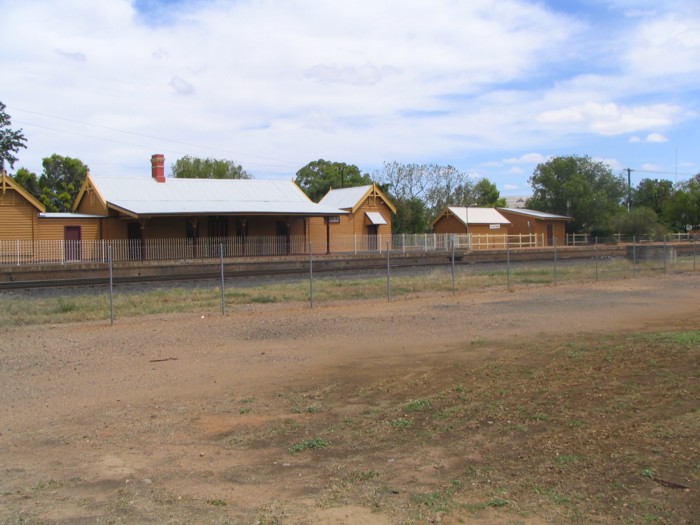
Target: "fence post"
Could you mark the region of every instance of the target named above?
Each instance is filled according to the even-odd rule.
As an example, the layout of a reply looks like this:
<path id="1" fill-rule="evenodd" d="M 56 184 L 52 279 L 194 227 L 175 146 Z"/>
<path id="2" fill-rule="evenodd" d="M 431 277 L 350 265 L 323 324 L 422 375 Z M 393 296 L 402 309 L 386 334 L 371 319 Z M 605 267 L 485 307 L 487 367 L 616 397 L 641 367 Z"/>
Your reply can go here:
<path id="1" fill-rule="evenodd" d="M 309 242 L 309 275 L 310 297 L 310 308 L 313 308 L 314 304 L 314 300 L 313 277 L 313 263 L 312 244 L 313 243 Z"/>
<path id="2" fill-rule="evenodd" d="M 509 244 L 506 240 L 506 244 L 507 266 L 507 290 L 510 291 L 511 289 L 511 278 L 510 257 L 510 249 Z"/>
<path id="3" fill-rule="evenodd" d="M 597 283 L 599 279 L 598 256 L 598 238 L 596 235 L 595 240 L 594 249 L 595 257 L 594 255 L 595 263 L 595 279 Z"/>
<path id="4" fill-rule="evenodd" d="M 114 323 L 114 316 L 113 293 L 113 267 L 112 246 L 109 244 L 108 251 L 109 279 L 109 294 L 110 316 L 110 324 L 113 325 Z"/>
<path id="5" fill-rule="evenodd" d="M 553 244 L 554 261 L 553 276 L 553 283 L 556 287 L 557 283 L 557 239 L 558 238 L 554 237 L 552 238 Z"/>
<path id="6" fill-rule="evenodd" d="M 632 240 L 632 246 L 633 262 L 632 272 L 633 278 L 636 274 L 636 237 L 637 236 L 633 235 Z"/>
<path id="7" fill-rule="evenodd" d="M 667 238 L 665 234 L 663 237 L 663 245 L 664 249 L 663 250 L 664 270 L 664 274 L 668 274 L 668 264 L 667 259 L 668 255 L 667 250 Z"/>
<path id="8" fill-rule="evenodd" d="M 220 273 L 221 287 L 220 285 L 221 291 L 221 312 L 222 316 L 225 316 L 225 290 L 224 267 L 224 245 L 220 243 Z"/>
<path id="9" fill-rule="evenodd" d="M 696 269 L 696 242 L 695 235 L 693 235 L 693 271 L 697 270 Z"/>
<path id="10" fill-rule="evenodd" d="M 452 282 L 452 290 L 453 296 L 456 292 L 455 285 L 455 239 L 454 234 L 451 238 L 451 260 Z"/>
<path id="11" fill-rule="evenodd" d="M 390 276 L 390 256 L 389 243 L 387 243 L 387 249 L 386 253 L 387 257 L 387 300 L 391 302 L 391 297 Z"/>
<path id="12" fill-rule="evenodd" d="M 17 266 L 19 266 L 21 265 L 20 246 L 20 241 L 18 238 L 16 241 L 16 250 Z"/>

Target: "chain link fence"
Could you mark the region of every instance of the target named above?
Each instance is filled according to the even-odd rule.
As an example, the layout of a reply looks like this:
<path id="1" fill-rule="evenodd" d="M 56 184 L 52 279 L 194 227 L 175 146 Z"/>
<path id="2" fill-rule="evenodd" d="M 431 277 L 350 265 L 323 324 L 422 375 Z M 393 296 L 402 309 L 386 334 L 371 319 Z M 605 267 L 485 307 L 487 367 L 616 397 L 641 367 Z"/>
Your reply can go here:
<path id="1" fill-rule="evenodd" d="M 596 238 L 575 246 L 558 246 L 556 238 L 550 247 L 469 250 L 456 237 L 449 240 L 443 249 L 420 253 L 407 252 L 387 242 L 381 252 L 358 257 L 351 254 L 329 256 L 315 254 L 313 246 L 307 246 L 305 255 L 252 260 L 229 257 L 223 244 L 218 247 L 218 257 L 203 264 L 178 261 L 168 264 L 151 264 L 115 261 L 111 246 L 106 247 L 106 262 L 66 274 L 54 271 L 54 281 L 38 281 L 32 284 L 19 281 L 0 281 L 0 321 L 5 325 L 91 320 L 107 320 L 112 323 L 124 317 L 183 312 L 200 312 L 204 315 L 235 315 L 235 309 L 241 305 L 271 303 L 302 303 L 312 308 L 325 303 L 352 300 L 392 300 L 401 296 L 431 293 L 461 293 L 491 289 L 511 290 L 533 285 L 555 286 L 567 283 L 586 283 L 625 279 L 647 278 L 674 273 L 693 274 L 697 272 L 697 240 Z"/>

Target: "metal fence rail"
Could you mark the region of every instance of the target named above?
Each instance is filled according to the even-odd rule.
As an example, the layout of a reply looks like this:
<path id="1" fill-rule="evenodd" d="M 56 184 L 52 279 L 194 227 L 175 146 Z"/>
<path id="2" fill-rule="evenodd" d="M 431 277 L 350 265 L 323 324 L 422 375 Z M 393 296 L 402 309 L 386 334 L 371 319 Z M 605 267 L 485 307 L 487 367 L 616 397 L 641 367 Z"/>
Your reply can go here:
<path id="1" fill-rule="evenodd" d="M 245 237 L 209 237 L 194 239 L 183 238 L 138 240 L 128 239 L 67 241 L 61 240 L 0 240 L 0 265 L 56 264 L 83 263 L 106 263 L 111 246 L 113 261 L 183 261 L 218 258 L 222 246 L 224 257 L 258 257 L 308 254 L 309 248 L 305 236 L 249 236 Z M 500 249 L 544 246 L 544 237 L 535 235 L 509 235 L 397 234 L 393 235 L 337 235 L 328 241 L 314 245 L 312 250 L 317 254 L 345 254 L 384 253 L 387 248 L 403 252 L 422 252 L 449 251 L 453 245 L 459 249 Z"/>

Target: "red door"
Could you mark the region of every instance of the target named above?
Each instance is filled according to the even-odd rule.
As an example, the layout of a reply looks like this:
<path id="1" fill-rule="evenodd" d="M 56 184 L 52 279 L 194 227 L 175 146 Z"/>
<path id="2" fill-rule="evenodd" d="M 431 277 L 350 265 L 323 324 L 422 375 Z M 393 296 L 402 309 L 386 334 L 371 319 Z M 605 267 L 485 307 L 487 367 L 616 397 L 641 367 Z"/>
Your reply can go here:
<path id="1" fill-rule="evenodd" d="M 65 261 L 74 261 L 81 260 L 81 226 L 64 226 L 64 245 Z"/>

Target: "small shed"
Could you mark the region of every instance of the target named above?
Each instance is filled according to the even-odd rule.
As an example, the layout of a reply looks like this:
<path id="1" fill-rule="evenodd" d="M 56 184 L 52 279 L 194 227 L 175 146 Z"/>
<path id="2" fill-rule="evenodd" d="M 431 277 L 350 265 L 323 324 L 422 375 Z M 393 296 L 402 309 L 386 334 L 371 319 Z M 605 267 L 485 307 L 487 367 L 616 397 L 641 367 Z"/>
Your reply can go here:
<path id="1" fill-rule="evenodd" d="M 324 252 L 359 250 L 373 250 L 380 249 L 391 239 L 392 229 L 392 215 L 396 213 L 396 208 L 383 191 L 375 184 L 362 186 L 329 190 L 319 203 L 325 207 L 339 209 L 345 214 L 311 219 L 310 228 L 311 238 L 317 252 Z"/>
<path id="2" fill-rule="evenodd" d="M 493 208 L 473 207 L 454 207 L 450 206 L 445 209 L 431 224 L 434 233 L 441 234 L 461 234 L 484 235 L 509 235 L 510 221 Z"/>
<path id="3" fill-rule="evenodd" d="M 544 240 L 544 244 L 551 247 L 555 242 L 559 245 L 565 244 L 566 240 L 566 222 L 572 219 L 571 217 L 559 215 L 527 209 L 517 208 L 498 208 L 499 212 L 510 221 L 512 225 L 510 231 L 511 235 L 536 235 Z"/>

